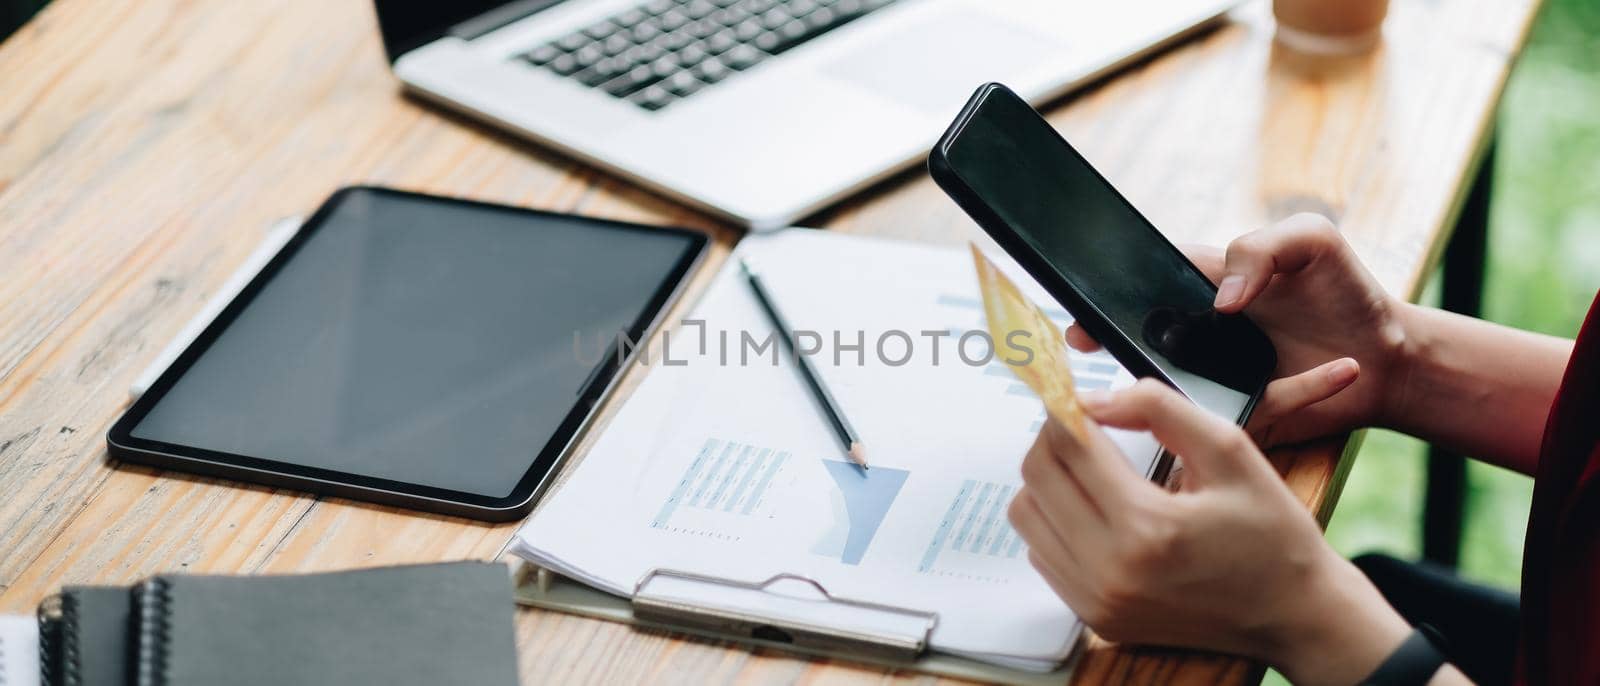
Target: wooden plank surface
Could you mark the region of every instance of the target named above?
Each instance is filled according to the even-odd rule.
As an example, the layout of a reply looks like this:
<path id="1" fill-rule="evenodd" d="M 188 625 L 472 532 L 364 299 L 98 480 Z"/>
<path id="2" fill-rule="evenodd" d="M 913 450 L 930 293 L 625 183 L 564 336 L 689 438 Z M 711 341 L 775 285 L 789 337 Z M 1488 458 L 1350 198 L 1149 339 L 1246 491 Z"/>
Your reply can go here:
<path id="1" fill-rule="evenodd" d="M 61 583 L 126 583 L 156 572 L 284 573 L 495 555 L 515 529 L 107 463 L 103 434 L 125 406 L 128 383 L 253 249 L 272 219 L 307 212 L 340 184 L 375 183 L 605 217 L 691 226 L 713 233 L 718 247 L 696 282 L 700 287 L 740 234 L 724 225 L 565 159 L 403 97 L 383 60 L 370 5 L 359 0 L 284 0 L 279 2 L 58 0 L 0 48 L 0 612 L 26 612 Z M 1510 62 L 1524 42 L 1538 0 L 1395 0 L 1384 47 L 1369 56 L 1327 62 L 1301 58 L 1275 47 L 1265 4 L 1249 4 L 1216 30 L 1052 108 L 1053 122 L 1174 240 L 1216 244 L 1298 209 L 1329 212 L 1388 289 L 1415 296 L 1436 259 L 1489 129 Z M 517 614 L 524 680 L 716 682 L 932 680 L 691 640 L 552 613 L 524 610 Z M 979 232 L 920 172 L 913 170 L 811 219 L 811 226 L 940 242 L 963 241 Z M 1094 644 L 1078 668 L 1078 682 L 1233 683 L 1254 679 L 1260 668 L 1229 658 Z M 1333 442 L 1274 453 L 1291 487 L 1325 519 L 1349 463 Z"/>

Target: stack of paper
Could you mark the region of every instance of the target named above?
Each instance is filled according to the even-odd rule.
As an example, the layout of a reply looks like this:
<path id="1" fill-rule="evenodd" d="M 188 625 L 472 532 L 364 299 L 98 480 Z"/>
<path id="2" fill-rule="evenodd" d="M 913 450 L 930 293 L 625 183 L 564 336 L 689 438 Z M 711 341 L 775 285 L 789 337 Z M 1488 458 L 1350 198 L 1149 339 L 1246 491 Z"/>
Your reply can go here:
<path id="1" fill-rule="evenodd" d="M 40 682 L 40 651 L 38 621 L 33 615 L 0 615 L 0 686 L 37 686 Z"/>
<path id="2" fill-rule="evenodd" d="M 820 349 L 813 360 L 864 440 L 872 467 L 865 471 L 849 462 L 782 346 L 760 347 L 773 330 L 735 267 L 724 269 L 689 318 L 697 322 L 677 328 L 647 362 L 653 368 L 569 479 L 516 535 L 513 553 L 596 587 L 625 597 L 653 569 L 670 569 L 754 582 L 785 572 L 812 578 L 834 596 L 937 613 L 931 648 L 1006 666 L 1043 671 L 1057 667 L 1074 649 L 1082 625 L 1032 569 L 1025 546 L 1006 519 L 1007 506 L 1021 484 L 1018 465 L 1045 418 L 1040 400 L 1005 367 L 1006 344 L 990 347 L 969 251 L 797 230 L 746 238 L 735 252 L 755 265 L 794 327 L 802 350 Z M 1127 385 L 1133 381 L 1108 355 L 1073 356 L 1079 389 Z M 1136 471 L 1147 474 L 1160 449 L 1148 435 L 1113 432 Z M 811 609 L 833 627 L 867 630 L 862 618 L 846 610 Z M 1038 303 L 1054 302 L 1012 263 L 1001 259 L 1002 266 Z M 1062 328 L 1069 320 L 1064 310 L 1046 310 Z"/>

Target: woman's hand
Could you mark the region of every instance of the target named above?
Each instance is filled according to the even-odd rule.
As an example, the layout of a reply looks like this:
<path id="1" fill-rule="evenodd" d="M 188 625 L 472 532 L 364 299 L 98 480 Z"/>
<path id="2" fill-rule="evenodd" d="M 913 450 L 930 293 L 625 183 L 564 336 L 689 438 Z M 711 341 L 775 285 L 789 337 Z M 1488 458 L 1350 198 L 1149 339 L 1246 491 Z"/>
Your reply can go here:
<path id="1" fill-rule="evenodd" d="M 1403 320 L 1407 304 L 1389 295 L 1366 269 L 1330 222 L 1319 215 L 1301 214 L 1234 240 L 1224 252 L 1205 246 L 1185 246 L 1184 253 L 1219 286 L 1215 308 L 1224 313 L 1244 312 L 1270 336 L 1278 354 L 1278 368 L 1247 428 L 1263 446 L 1292 443 L 1378 423 L 1388 412 L 1387 406 L 1402 383 L 1407 336 Z M 1067 332 L 1069 346 L 1091 352 L 1099 345 L 1074 324 Z"/>
<path id="2" fill-rule="evenodd" d="M 1209 414 L 1161 383 L 1147 379 L 1115 394 L 1084 394 L 1088 416 L 1108 426 L 1149 432 L 1185 461 L 1184 491 L 1172 493 L 1138 476 L 1099 426 L 1090 423 L 1086 444 L 1080 444 L 1055 421 L 1048 421 L 1021 466 L 1025 482 L 1008 511 L 1015 529 L 1030 546 L 1029 559 L 1055 591 L 1095 631 L 1109 640 L 1207 649 L 1252 657 L 1276 666 L 1295 683 L 1351 684 L 1370 673 L 1409 633 L 1410 629 L 1358 570 L 1328 547 L 1318 526 L 1241 429 Z"/>

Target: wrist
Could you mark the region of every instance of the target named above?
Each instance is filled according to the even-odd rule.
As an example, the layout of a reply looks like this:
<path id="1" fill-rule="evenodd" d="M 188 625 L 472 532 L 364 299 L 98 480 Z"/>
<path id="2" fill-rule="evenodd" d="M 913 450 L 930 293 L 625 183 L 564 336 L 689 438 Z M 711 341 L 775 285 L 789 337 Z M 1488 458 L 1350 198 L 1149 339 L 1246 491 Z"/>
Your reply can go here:
<path id="1" fill-rule="evenodd" d="M 1294 684 L 1354 685 L 1370 674 L 1410 635 L 1412 628 L 1383 598 L 1360 571 L 1346 561 L 1335 556 L 1335 563 L 1324 566 L 1301 596 L 1305 600 L 1276 631 L 1268 661 Z"/>
<path id="2" fill-rule="evenodd" d="M 1433 347 L 1429 327 L 1425 321 L 1429 314 L 1428 308 L 1405 302 L 1400 302 L 1392 309 L 1393 315 L 1384 336 L 1388 344 L 1386 378 L 1372 425 L 1391 429 L 1407 425 L 1417 391 L 1418 379 L 1427 369 L 1427 360 Z"/>

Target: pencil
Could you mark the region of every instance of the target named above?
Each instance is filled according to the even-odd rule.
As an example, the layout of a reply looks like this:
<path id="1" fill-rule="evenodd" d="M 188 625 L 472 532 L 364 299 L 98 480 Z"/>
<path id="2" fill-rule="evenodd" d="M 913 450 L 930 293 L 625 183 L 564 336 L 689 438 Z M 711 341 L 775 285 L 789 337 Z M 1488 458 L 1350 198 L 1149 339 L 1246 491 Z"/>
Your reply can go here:
<path id="1" fill-rule="evenodd" d="M 741 260 L 741 268 L 758 302 L 772 324 L 777 329 L 785 347 L 793 352 L 802 376 L 843 446 L 849 459 L 865 470 L 868 466 L 864 445 L 813 365 L 808 355 L 799 355 L 793 348 L 792 329 L 778 309 L 776 304 L 757 273 L 745 261 Z"/>

